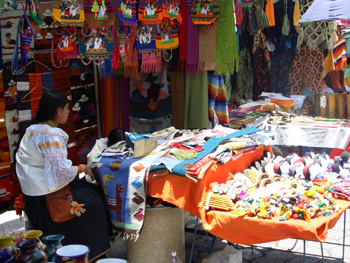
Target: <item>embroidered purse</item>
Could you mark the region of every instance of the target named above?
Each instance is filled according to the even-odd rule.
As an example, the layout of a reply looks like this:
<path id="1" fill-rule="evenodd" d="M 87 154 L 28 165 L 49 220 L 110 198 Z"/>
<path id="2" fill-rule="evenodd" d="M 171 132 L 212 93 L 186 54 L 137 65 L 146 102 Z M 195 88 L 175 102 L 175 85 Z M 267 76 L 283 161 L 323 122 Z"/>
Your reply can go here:
<path id="1" fill-rule="evenodd" d="M 53 27 L 53 38 L 51 48 L 51 54 L 52 64 L 57 68 L 64 66 L 64 67 L 68 66 L 69 63 L 62 65 L 63 60 L 69 60 L 77 57 L 76 34 L 76 27 L 72 26 L 70 27 L 59 27 L 55 29 L 55 27 Z M 56 45 L 56 59 L 54 53 L 54 48 Z M 56 64 L 55 60 L 59 60 L 59 64 Z"/>
<path id="2" fill-rule="evenodd" d="M 115 16 L 113 10 L 112 1 L 108 0 L 85 0 L 84 5 L 85 19 L 87 24 L 91 27 L 105 27 L 109 26 L 114 23 L 115 19 Z"/>
<path id="3" fill-rule="evenodd" d="M 158 50 L 175 49 L 178 47 L 179 43 L 178 30 L 175 28 L 168 26 L 169 27 L 164 27 L 159 30 L 156 35 L 156 47 Z"/>
<path id="4" fill-rule="evenodd" d="M 167 19 L 169 24 L 171 25 L 176 24 L 180 25 L 182 22 L 182 17 L 180 11 L 180 5 L 179 1 L 175 0 L 163 0 L 162 4 L 163 14 L 163 19 Z"/>
<path id="5" fill-rule="evenodd" d="M 142 54 L 146 53 L 150 54 L 156 50 L 155 35 L 155 30 L 153 26 L 147 25 L 140 25 L 137 31 L 136 39 L 135 42 L 136 48 L 139 54 Z"/>
<path id="6" fill-rule="evenodd" d="M 138 11 L 138 15 L 139 21 L 143 24 L 161 24 L 163 18 L 163 14 L 162 9 L 158 1 L 156 0 L 140 0 L 139 2 Z"/>
<path id="7" fill-rule="evenodd" d="M 83 0 L 53 0 L 53 10 L 52 12 L 54 21 L 58 23 L 59 25 L 66 26 L 68 25 L 73 26 L 83 26 L 85 20 L 85 16 L 83 8 L 84 7 L 83 2 Z"/>
<path id="8" fill-rule="evenodd" d="M 132 36 L 136 30 L 137 25 L 136 6 L 136 0 L 118 0 L 118 17 L 120 29 L 121 29 L 125 32 L 128 37 Z"/>
<path id="9" fill-rule="evenodd" d="M 92 32 L 88 35 L 84 35 L 82 36 L 79 48 L 82 62 L 86 65 L 93 61 L 96 65 L 101 65 L 105 59 L 109 58 L 113 49 L 113 40 L 112 33 L 109 26 L 107 29 L 102 28 L 96 29 L 98 28 L 92 28 Z M 88 62 L 86 62 L 82 59 L 88 59 Z"/>
<path id="10" fill-rule="evenodd" d="M 63 223 L 68 221 L 76 217 L 75 213 L 71 213 L 72 203 L 74 201 L 72 193 L 69 186 L 65 186 L 59 190 L 49 194 L 45 195 L 47 209 L 53 222 L 58 223 Z"/>
<path id="11" fill-rule="evenodd" d="M 205 33 L 207 33 L 210 28 L 210 26 L 216 22 L 219 17 L 219 5 L 217 0 L 195 0 L 192 8 L 191 9 L 191 18 L 194 25 L 201 26 L 208 26 L 208 27 Z"/>

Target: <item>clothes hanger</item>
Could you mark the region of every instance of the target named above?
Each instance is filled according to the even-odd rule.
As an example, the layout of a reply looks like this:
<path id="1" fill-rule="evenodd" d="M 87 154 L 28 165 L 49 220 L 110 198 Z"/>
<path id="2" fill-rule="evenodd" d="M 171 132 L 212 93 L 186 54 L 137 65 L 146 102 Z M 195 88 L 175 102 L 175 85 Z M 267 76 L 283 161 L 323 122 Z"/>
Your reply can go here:
<path id="1" fill-rule="evenodd" d="M 43 63 L 39 61 L 38 61 L 33 58 L 34 59 L 30 61 L 26 66 L 27 68 L 30 64 L 35 63 L 37 63 L 42 66 L 49 70 L 50 72 L 51 70 L 51 68 Z"/>
<path id="2" fill-rule="evenodd" d="M 39 84 L 38 78 L 37 80 L 37 85 L 31 90 L 21 98 L 21 102 L 29 102 L 31 101 L 40 99 L 41 97 L 31 99 L 27 99 L 26 101 L 26 97 L 27 97 L 36 89 L 41 87 L 41 88 L 49 91 L 51 89 L 46 88 Z"/>

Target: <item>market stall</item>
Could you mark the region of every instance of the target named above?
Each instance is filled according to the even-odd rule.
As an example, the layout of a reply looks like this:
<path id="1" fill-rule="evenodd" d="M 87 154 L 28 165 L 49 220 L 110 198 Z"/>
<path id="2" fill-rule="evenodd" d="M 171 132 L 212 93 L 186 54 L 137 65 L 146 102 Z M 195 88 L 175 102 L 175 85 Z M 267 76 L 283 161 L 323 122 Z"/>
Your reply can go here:
<path id="1" fill-rule="evenodd" d="M 327 236 L 328 230 L 334 227 L 341 215 L 350 205 L 349 201 L 338 200 L 342 206 L 338 212 L 330 216 L 312 219 L 308 222 L 304 220 L 293 220 L 281 221 L 277 218 L 269 219 L 260 219 L 253 217 L 241 217 L 230 212 L 213 210 L 206 211 L 205 206 L 206 200 L 213 184 L 226 182 L 232 174 L 242 171 L 247 167 L 247 165 L 263 156 L 264 146 L 260 148 L 246 153 L 242 156 L 223 165 L 217 164 L 213 164 L 200 182 L 196 183 L 186 178 L 171 174 L 155 178 L 149 175 L 148 194 L 174 204 L 179 207 L 195 215 L 202 220 L 204 229 L 216 236 L 233 243 L 246 244 L 256 244 L 279 240 L 287 238 L 294 238 L 319 241 L 324 242 Z"/>

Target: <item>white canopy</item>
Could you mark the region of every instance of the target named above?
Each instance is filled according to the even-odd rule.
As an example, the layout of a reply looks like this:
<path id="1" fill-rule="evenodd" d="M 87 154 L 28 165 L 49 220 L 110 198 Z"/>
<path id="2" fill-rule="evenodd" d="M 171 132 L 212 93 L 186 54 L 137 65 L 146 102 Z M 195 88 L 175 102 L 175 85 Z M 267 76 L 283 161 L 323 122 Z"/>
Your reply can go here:
<path id="1" fill-rule="evenodd" d="M 350 20 L 350 0 L 315 0 L 300 19 L 299 24 L 303 23 L 312 22 L 317 22 L 331 20 Z"/>

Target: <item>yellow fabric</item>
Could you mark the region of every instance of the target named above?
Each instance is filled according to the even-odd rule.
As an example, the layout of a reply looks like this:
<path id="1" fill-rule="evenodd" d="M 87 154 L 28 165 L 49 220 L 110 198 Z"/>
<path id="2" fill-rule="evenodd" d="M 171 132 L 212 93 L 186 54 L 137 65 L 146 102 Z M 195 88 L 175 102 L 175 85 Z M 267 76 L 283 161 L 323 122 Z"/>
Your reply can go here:
<path id="1" fill-rule="evenodd" d="M 59 9 L 53 8 L 52 15 L 53 13 L 53 18 L 55 21 L 60 22 L 66 24 L 80 24 L 84 23 L 85 19 L 85 15 L 84 10 L 80 10 L 80 15 L 79 19 L 62 19 L 61 16 L 61 9 Z"/>
<path id="2" fill-rule="evenodd" d="M 346 86 L 350 87 L 350 77 L 349 77 L 345 79 L 344 82 L 345 86 Z"/>
<path id="3" fill-rule="evenodd" d="M 300 26 L 300 24 L 298 24 L 299 21 L 301 17 L 300 16 L 300 6 L 298 1 L 296 1 L 295 4 L 293 16 L 293 20 L 294 26 Z"/>
<path id="4" fill-rule="evenodd" d="M 156 48 L 160 50 L 163 49 L 173 49 L 178 47 L 179 43 L 179 38 L 177 37 L 175 37 L 173 38 L 174 42 L 166 44 L 164 44 L 162 43 L 162 39 L 156 39 Z"/>
<path id="5" fill-rule="evenodd" d="M 333 49 L 331 48 L 329 52 L 329 53 L 325 59 L 325 77 L 330 71 L 335 70 L 334 59 L 333 53 Z"/>

